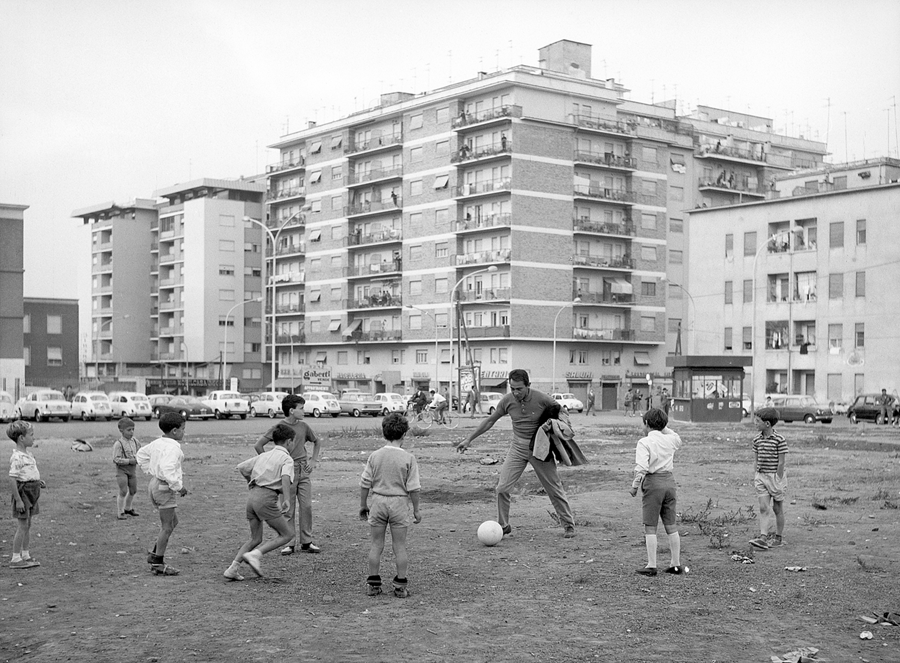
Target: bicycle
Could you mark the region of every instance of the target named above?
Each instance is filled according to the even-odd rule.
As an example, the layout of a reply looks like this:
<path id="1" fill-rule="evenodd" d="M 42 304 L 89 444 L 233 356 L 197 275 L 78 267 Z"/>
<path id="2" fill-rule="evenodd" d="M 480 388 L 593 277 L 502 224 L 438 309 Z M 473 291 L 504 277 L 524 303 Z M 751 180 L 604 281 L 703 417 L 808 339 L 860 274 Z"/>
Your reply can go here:
<path id="1" fill-rule="evenodd" d="M 456 429 L 459 425 L 459 420 L 448 408 L 442 412 L 442 420 L 438 419 L 437 410 L 432 406 L 428 406 L 415 416 L 412 420 L 415 425 L 421 429 L 426 430 L 435 424 L 437 424 L 451 430 Z"/>

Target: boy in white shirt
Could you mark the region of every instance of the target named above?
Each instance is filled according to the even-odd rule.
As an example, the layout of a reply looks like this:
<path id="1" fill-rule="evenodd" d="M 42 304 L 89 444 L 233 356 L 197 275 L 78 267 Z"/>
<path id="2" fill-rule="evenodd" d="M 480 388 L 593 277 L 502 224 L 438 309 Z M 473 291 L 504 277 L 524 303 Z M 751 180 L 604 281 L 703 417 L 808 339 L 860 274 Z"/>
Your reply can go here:
<path id="1" fill-rule="evenodd" d="M 7 429 L 7 436 L 16 444 L 10 459 L 10 475 L 12 486 L 12 513 L 18 524 L 13 540 L 13 550 L 9 567 L 13 569 L 24 569 L 40 566 L 39 562 L 32 557 L 29 551 L 30 529 L 33 516 L 38 515 L 40 511 L 38 502 L 41 490 L 46 485 L 41 479 L 35 460 L 29 448 L 34 445 L 34 430 L 32 425 L 24 420 L 11 422 Z"/>

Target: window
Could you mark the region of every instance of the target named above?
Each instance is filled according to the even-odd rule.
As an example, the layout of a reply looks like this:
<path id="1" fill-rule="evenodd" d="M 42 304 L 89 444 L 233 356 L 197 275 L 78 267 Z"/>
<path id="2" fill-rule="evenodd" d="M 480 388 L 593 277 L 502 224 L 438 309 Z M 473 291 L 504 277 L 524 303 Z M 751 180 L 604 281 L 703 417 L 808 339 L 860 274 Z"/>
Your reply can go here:
<path id="1" fill-rule="evenodd" d="M 310 206 L 311 212 L 321 212 L 322 203 L 320 198 L 319 199 L 311 201 Z"/>
<path id="2" fill-rule="evenodd" d="M 333 332 L 338 331 L 341 326 L 341 320 L 339 319 L 329 321 L 328 331 Z"/>
<path id="3" fill-rule="evenodd" d="M 656 331 L 656 316 L 645 316 L 641 315 L 640 325 L 641 331 Z"/>
<path id="4" fill-rule="evenodd" d="M 860 271 L 855 273 L 855 293 L 856 297 L 865 297 L 866 291 L 866 275 L 865 271 Z"/>
<path id="5" fill-rule="evenodd" d="M 421 295 L 422 291 L 422 280 L 409 280 L 409 295 Z"/>
<path id="6" fill-rule="evenodd" d="M 669 250 L 669 264 L 683 264 L 683 252 L 679 250 Z"/>
<path id="7" fill-rule="evenodd" d="M 234 318 L 229 318 L 226 316 L 219 316 L 218 322 L 218 326 L 223 327 L 233 327 L 235 323 Z"/>
<path id="8" fill-rule="evenodd" d="M 854 346 L 856 348 L 861 349 L 865 347 L 865 327 L 864 323 L 855 323 Z"/>
<path id="9" fill-rule="evenodd" d="M 418 330 L 422 329 L 422 315 L 416 312 L 414 313 L 410 313 L 408 322 L 410 330 Z"/>
<path id="10" fill-rule="evenodd" d="M 342 233 L 342 226 L 339 225 L 331 227 L 331 240 L 337 240 L 341 239 Z"/>
<path id="11" fill-rule="evenodd" d="M 423 161 L 423 149 L 421 146 L 410 148 L 409 158 L 411 163 L 415 163 Z"/>
<path id="12" fill-rule="evenodd" d="M 449 139 L 444 141 L 440 141 L 435 144 L 435 149 L 436 155 L 444 155 L 449 153 Z"/>
<path id="13" fill-rule="evenodd" d="M 569 357 L 569 363 L 576 365 L 588 365 L 588 351 L 584 350 L 570 350 Z"/>
<path id="14" fill-rule="evenodd" d="M 844 222 L 834 222 L 830 224 L 829 231 L 829 243 L 831 249 L 844 247 Z"/>
<path id="15" fill-rule="evenodd" d="M 842 324 L 828 324 L 828 333 L 829 351 L 835 353 L 839 352 L 842 347 L 842 338 L 843 328 Z"/>
<path id="16" fill-rule="evenodd" d="M 331 197 L 331 209 L 334 211 L 342 211 L 342 195 L 336 195 Z"/>
<path id="17" fill-rule="evenodd" d="M 617 350 L 601 350 L 601 365 L 607 366 L 612 365 L 621 365 L 621 352 Z"/>
<path id="18" fill-rule="evenodd" d="M 342 135 L 337 135 L 332 137 L 331 142 L 331 150 L 336 150 L 340 148 L 342 144 Z"/>
<path id="19" fill-rule="evenodd" d="M 434 283 L 435 293 L 440 294 L 449 292 L 449 283 L 447 278 L 435 278 Z"/>
<path id="20" fill-rule="evenodd" d="M 657 219 L 655 214 L 649 213 L 641 213 L 641 225 L 642 229 L 651 230 L 656 230 L 657 226 Z"/>
<path id="21" fill-rule="evenodd" d="M 62 320 L 61 316 L 57 315 L 47 315 L 47 334 L 62 334 Z"/>
<path id="22" fill-rule="evenodd" d="M 657 250 L 655 246 L 641 245 L 641 259 L 645 261 L 649 261 L 654 262 L 657 260 Z"/>
<path id="23" fill-rule="evenodd" d="M 423 249 L 422 245 L 411 245 L 409 248 L 409 257 L 411 261 L 417 261 L 422 259 L 423 255 Z"/>
<path id="24" fill-rule="evenodd" d="M 443 189 L 447 188 L 449 181 L 449 175 L 436 175 L 434 182 L 434 186 L 433 184 L 435 190 Z"/>
<path id="25" fill-rule="evenodd" d="M 680 285 L 670 283 L 668 289 L 668 299 L 683 299 L 683 291 Z"/>
<path id="26" fill-rule="evenodd" d="M 320 171 L 316 171 L 311 174 L 309 180 L 311 184 L 315 184 L 321 182 L 322 172 Z"/>
<path id="27" fill-rule="evenodd" d="M 321 229 L 317 229 L 310 232 L 308 238 L 309 242 L 320 242 L 321 240 L 322 233 Z"/>
<path id="28" fill-rule="evenodd" d="M 242 368 L 242 379 L 261 379 L 261 368 Z"/>
<path id="29" fill-rule="evenodd" d="M 60 347 L 51 347 L 47 346 L 47 366 L 62 366 L 63 362 L 62 351 Z"/>
<path id="30" fill-rule="evenodd" d="M 677 333 L 681 327 L 682 321 L 680 318 L 669 318 L 667 321 L 667 331 L 670 333 Z"/>
<path id="31" fill-rule="evenodd" d="M 841 299 L 843 296 L 843 274 L 831 274 L 829 277 L 829 299 Z"/>
<path id="32" fill-rule="evenodd" d="M 742 344 L 744 350 L 752 350 L 752 327 L 742 327 Z"/>
<path id="33" fill-rule="evenodd" d="M 670 219 L 669 224 L 669 228 L 670 232 L 675 233 L 683 233 L 683 220 L 679 219 Z"/>
<path id="34" fill-rule="evenodd" d="M 725 255 L 728 259 L 733 256 L 733 250 L 734 238 L 733 234 L 725 234 Z"/>
<path id="35" fill-rule="evenodd" d="M 651 297 L 656 295 L 656 281 L 641 281 L 641 294 L 644 296 L 651 296 Z"/>
<path id="36" fill-rule="evenodd" d="M 220 289 L 219 292 L 219 301 L 234 301 L 234 290 Z"/>
<path id="37" fill-rule="evenodd" d="M 415 361 L 416 364 L 428 364 L 428 350 L 416 350 Z"/>
<path id="38" fill-rule="evenodd" d="M 752 257 L 755 256 L 757 249 L 757 232 L 744 232 L 744 238 L 743 255 Z"/>
<path id="39" fill-rule="evenodd" d="M 439 242 L 435 244 L 435 257 L 440 258 L 448 257 L 449 253 L 448 242 Z"/>
<path id="40" fill-rule="evenodd" d="M 31 366 L 31 354 L 29 346 L 23 346 L 23 357 L 25 366 Z"/>
<path id="41" fill-rule="evenodd" d="M 348 351 L 337 351 L 337 364 L 342 365 L 347 365 L 349 361 L 348 356 L 349 355 Z"/>
<path id="42" fill-rule="evenodd" d="M 439 124 L 444 124 L 449 122 L 449 107 L 436 109 L 436 122 Z"/>
<path id="43" fill-rule="evenodd" d="M 30 314 L 25 314 L 23 317 L 23 333 L 31 333 L 31 318 Z"/>
<path id="44" fill-rule="evenodd" d="M 753 300 L 753 282 L 750 278 L 743 281 L 743 303 L 751 303 Z"/>
<path id="45" fill-rule="evenodd" d="M 342 166 L 333 166 L 331 170 L 332 176 L 332 181 L 340 181 L 342 178 Z"/>
<path id="46" fill-rule="evenodd" d="M 866 219 L 861 219 L 856 221 L 856 241 L 857 245 L 866 245 Z"/>
<path id="47" fill-rule="evenodd" d="M 409 127 L 411 130 L 418 129 L 422 128 L 423 124 L 423 114 L 419 113 L 410 117 L 410 123 Z"/>
<path id="48" fill-rule="evenodd" d="M 219 274 L 229 276 L 234 275 L 235 270 L 234 265 L 226 265 L 222 264 L 224 265 L 219 265 Z"/>
<path id="49" fill-rule="evenodd" d="M 684 201 L 684 188 L 680 187 L 672 186 L 670 189 L 670 197 L 671 201 L 675 202 L 679 202 Z"/>
<path id="50" fill-rule="evenodd" d="M 331 301 L 339 301 L 341 298 L 342 288 L 339 286 L 331 288 Z"/>
<path id="51" fill-rule="evenodd" d="M 310 320 L 310 332 L 317 335 L 321 330 L 321 320 L 317 319 Z"/>
<path id="52" fill-rule="evenodd" d="M 413 196 L 421 195 L 423 190 L 423 184 L 422 180 L 416 180 L 410 182 L 410 195 Z"/>
<path id="53" fill-rule="evenodd" d="M 733 304 L 733 281 L 725 281 L 724 286 L 724 302 L 726 305 Z"/>
<path id="54" fill-rule="evenodd" d="M 321 152 L 322 142 L 321 140 L 317 140 L 311 145 L 309 153 L 312 154 L 317 154 Z"/>
<path id="55" fill-rule="evenodd" d="M 655 147 L 642 146 L 642 159 L 649 162 L 653 163 L 657 163 L 657 151 Z"/>
<path id="56" fill-rule="evenodd" d="M 449 209 L 439 209 L 435 211 L 435 224 L 443 224 L 449 222 Z"/>
<path id="57" fill-rule="evenodd" d="M 219 225 L 222 227 L 234 227 L 235 223 L 234 216 L 232 215 L 228 215 L 221 214 L 219 217 Z"/>
<path id="58" fill-rule="evenodd" d="M 244 251 L 251 253 L 259 253 L 259 245 L 252 243 L 244 243 Z"/>
<path id="59" fill-rule="evenodd" d="M 235 249 L 235 242 L 231 240 L 219 240 L 219 251 L 229 252 L 233 252 Z"/>
<path id="60" fill-rule="evenodd" d="M 435 316 L 435 323 L 436 327 L 446 329 L 449 324 L 449 315 L 446 313 L 436 313 Z"/>
<path id="61" fill-rule="evenodd" d="M 732 333 L 733 331 L 731 327 L 724 327 L 724 351 L 733 351 L 733 346 Z"/>

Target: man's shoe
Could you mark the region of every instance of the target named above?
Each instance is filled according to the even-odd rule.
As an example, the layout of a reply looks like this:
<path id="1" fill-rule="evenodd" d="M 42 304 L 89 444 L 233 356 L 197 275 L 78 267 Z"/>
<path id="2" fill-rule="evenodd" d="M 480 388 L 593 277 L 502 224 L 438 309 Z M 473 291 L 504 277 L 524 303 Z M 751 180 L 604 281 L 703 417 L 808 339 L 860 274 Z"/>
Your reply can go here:
<path id="1" fill-rule="evenodd" d="M 295 546 L 289 545 L 283 548 L 280 552 L 281 555 L 286 556 L 294 554 L 295 550 Z"/>
<path id="2" fill-rule="evenodd" d="M 653 567 L 642 567 L 644 568 L 636 569 L 636 573 L 640 575 L 652 577 L 657 575 L 657 568 Z"/>
<path id="3" fill-rule="evenodd" d="M 261 568 L 262 553 L 257 549 L 243 553 L 243 558 L 244 560 L 258 577 L 262 577 L 263 575 Z"/>
<path id="4" fill-rule="evenodd" d="M 749 544 L 756 548 L 763 550 L 767 550 L 770 547 L 767 542 L 764 536 L 760 535 L 759 537 L 750 540 Z"/>
<path id="5" fill-rule="evenodd" d="M 769 548 L 780 547 L 785 546 L 784 541 L 782 536 L 772 534 L 767 539 L 767 544 Z"/>
<path id="6" fill-rule="evenodd" d="M 125 510 L 124 513 L 133 517 L 137 517 L 140 515 L 132 509 L 128 509 L 130 510 Z"/>
<path id="7" fill-rule="evenodd" d="M 367 591 L 366 589 L 367 596 L 375 596 L 379 595 L 383 593 L 382 586 L 378 585 L 367 584 Z"/>
<path id="8" fill-rule="evenodd" d="M 508 524 L 504 526 L 502 526 L 502 533 L 504 537 L 509 536 L 511 535 L 512 527 Z"/>
<path id="9" fill-rule="evenodd" d="M 576 536 L 576 531 L 574 527 L 573 526 L 569 526 L 565 528 L 564 538 L 575 538 Z"/>
<path id="10" fill-rule="evenodd" d="M 317 546 L 313 543 L 310 543 L 301 545 L 300 550 L 305 553 L 317 554 L 321 552 L 321 548 Z"/>
<path id="11" fill-rule="evenodd" d="M 409 592 L 406 587 L 394 587 L 393 593 L 395 597 L 400 598 L 408 598 Z"/>

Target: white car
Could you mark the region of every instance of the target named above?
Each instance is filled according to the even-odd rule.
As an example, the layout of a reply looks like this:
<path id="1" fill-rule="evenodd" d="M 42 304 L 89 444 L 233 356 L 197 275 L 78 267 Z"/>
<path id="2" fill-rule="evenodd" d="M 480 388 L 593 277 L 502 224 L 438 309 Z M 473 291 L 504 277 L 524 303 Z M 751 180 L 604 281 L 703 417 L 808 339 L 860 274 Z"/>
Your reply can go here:
<path id="1" fill-rule="evenodd" d="M 15 408 L 12 397 L 7 391 L 0 391 L 0 422 L 9 422 L 15 419 Z"/>
<path id="2" fill-rule="evenodd" d="M 310 415 L 317 418 L 329 414 L 333 417 L 338 417 L 341 412 L 341 407 L 336 396 L 328 392 L 306 392 L 301 395 L 305 402 L 303 407 L 305 415 Z"/>
<path id="3" fill-rule="evenodd" d="M 84 421 L 95 420 L 99 417 L 106 418 L 111 418 L 112 414 L 112 409 L 109 397 L 103 392 L 79 392 L 74 396 L 70 406 L 70 414 L 73 419 L 78 418 Z"/>
<path id="4" fill-rule="evenodd" d="M 70 412 L 69 403 L 60 391 L 49 389 L 40 389 L 19 400 L 16 405 L 15 412 L 17 418 L 26 419 L 32 419 L 37 422 L 44 421 L 55 416 L 67 422 L 70 418 Z"/>
<path id="5" fill-rule="evenodd" d="M 496 409 L 497 405 L 503 396 L 504 395 L 496 392 L 481 392 L 481 405 L 482 411 L 486 412 L 488 415 L 492 415 Z"/>
<path id="6" fill-rule="evenodd" d="M 576 411 L 580 413 L 583 412 L 584 404 L 571 393 L 554 393 L 550 396 L 555 399 L 566 412 Z"/>
<path id="7" fill-rule="evenodd" d="M 399 394 L 391 392 L 374 394 L 373 398 L 381 404 L 381 414 L 386 415 L 392 412 L 405 412 L 407 408 L 407 399 Z"/>
<path id="8" fill-rule="evenodd" d="M 273 419 L 282 414 L 282 399 L 289 394 L 285 392 L 266 392 L 257 394 L 257 399 L 250 404 L 250 412 L 251 416 L 268 416 Z"/>
<path id="9" fill-rule="evenodd" d="M 136 420 L 142 418 L 149 422 L 152 416 L 152 409 L 149 398 L 144 394 L 136 392 L 112 392 L 109 396 L 111 407 L 111 415 L 115 418 L 128 417 Z"/>
<path id="10" fill-rule="evenodd" d="M 226 390 L 216 390 L 211 392 L 203 399 L 203 403 L 209 407 L 213 412 L 216 419 L 230 418 L 232 416 L 240 416 L 241 419 L 246 419 L 250 410 L 249 403 L 240 393 Z"/>

